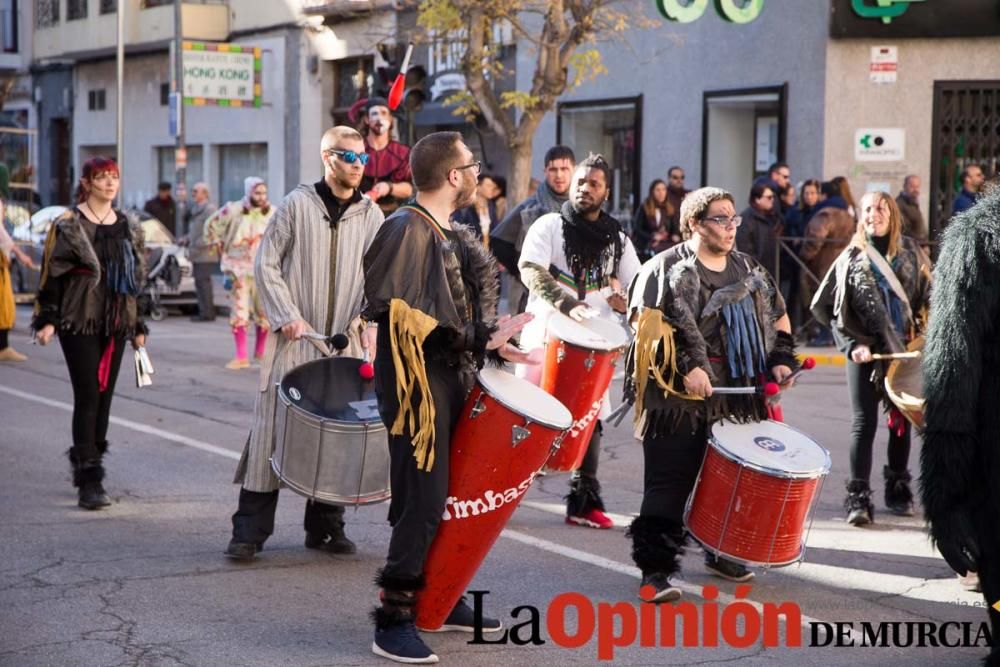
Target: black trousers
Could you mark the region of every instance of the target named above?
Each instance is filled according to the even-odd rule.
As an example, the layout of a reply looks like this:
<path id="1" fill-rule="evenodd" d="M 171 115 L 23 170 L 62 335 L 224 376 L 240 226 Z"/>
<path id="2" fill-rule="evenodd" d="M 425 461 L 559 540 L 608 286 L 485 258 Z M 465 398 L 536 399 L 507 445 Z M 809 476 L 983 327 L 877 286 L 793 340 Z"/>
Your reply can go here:
<path id="1" fill-rule="evenodd" d="M 702 426 L 693 432 L 685 430 L 666 434 L 651 434 L 651 428 L 643 439 L 644 469 L 644 488 L 639 517 L 657 517 L 682 525 L 686 501 L 694 486 L 707 444 L 707 428 Z"/>
<path id="2" fill-rule="evenodd" d="M 212 277 L 214 269 L 217 263 L 211 263 L 199 262 L 193 264 L 193 273 L 199 309 L 199 315 L 203 318 L 214 318 L 216 314 L 214 302 L 213 285 Z"/>
<path id="3" fill-rule="evenodd" d="M 75 453 L 79 461 L 99 459 L 98 443 L 106 441 L 112 399 L 124 351 L 129 344 L 124 338 L 114 339 L 114 348 L 106 390 L 102 393 L 99 388 L 98 371 L 100 361 L 109 339 L 103 335 L 61 334 L 58 337 L 66 360 L 74 395 L 74 407 L 72 419 L 72 436 Z"/>
<path id="4" fill-rule="evenodd" d="M 870 481 L 873 445 L 881 410 L 879 398 L 875 387 L 870 379 L 875 363 L 857 364 L 848 359 L 846 366 L 847 381 L 853 411 L 852 432 L 852 441 L 850 453 L 851 479 Z M 910 433 L 910 425 L 907 421 L 902 437 L 890 432 L 888 447 L 888 462 L 890 469 L 896 472 L 903 472 L 907 470 L 911 444 Z"/>
<path id="5" fill-rule="evenodd" d="M 274 531 L 274 523 L 279 491 L 263 492 L 254 492 L 241 488 L 237 512 L 232 516 L 233 532 L 233 541 L 238 542 L 263 544 Z M 304 519 L 304 528 L 306 532 L 321 535 L 327 535 L 338 529 L 343 528 L 344 507 L 307 500 Z"/>
<path id="6" fill-rule="evenodd" d="M 426 557 L 442 517 L 446 504 L 449 476 L 451 434 L 459 417 L 466 398 L 465 386 L 458 370 L 441 362 L 428 361 L 425 366 L 435 411 L 434 463 L 430 471 L 418 470 L 414 455 L 414 448 L 409 435 L 389 436 L 391 497 L 388 517 L 392 530 L 386 563 L 383 573 L 387 579 L 414 580 L 422 575 Z M 376 370 L 381 365 L 384 370 L 377 380 L 380 413 L 387 429 L 391 428 L 399 409 L 395 389 L 395 378 L 390 364 L 376 364 Z"/>
<path id="7" fill-rule="evenodd" d="M 0 350 L 6 349 L 9 345 L 9 329 L 0 329 Z"/>
<path id="8" fill-rule="evenodd" d="M 574 473 L 574 475 L 596 479 L 597 475 L 603 430 L 603 426 L 602 422 L 598 421 L 588 443 L 586 452 L 579 468 Z"/>

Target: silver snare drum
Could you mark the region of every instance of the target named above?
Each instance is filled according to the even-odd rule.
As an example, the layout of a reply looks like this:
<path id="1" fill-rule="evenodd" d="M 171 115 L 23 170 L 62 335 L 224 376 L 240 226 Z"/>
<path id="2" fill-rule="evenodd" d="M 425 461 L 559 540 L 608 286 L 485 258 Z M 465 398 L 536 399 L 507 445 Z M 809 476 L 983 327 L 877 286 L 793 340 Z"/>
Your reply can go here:
<path id="1" fill-rule="evenodd" d="M 277 386 L 274 426 L 275 444 L 270 464 L 282 483 L 294 492 L 317 501 L 338 505 L 363 505 L 381 502 L 390 498 L 388 435 L 378 413 L 373 383 L 361 379 L 357 372 L 363 360 L 346 357 L 331 357 L 316 360 L 300 365 L 288 373 Z"/>

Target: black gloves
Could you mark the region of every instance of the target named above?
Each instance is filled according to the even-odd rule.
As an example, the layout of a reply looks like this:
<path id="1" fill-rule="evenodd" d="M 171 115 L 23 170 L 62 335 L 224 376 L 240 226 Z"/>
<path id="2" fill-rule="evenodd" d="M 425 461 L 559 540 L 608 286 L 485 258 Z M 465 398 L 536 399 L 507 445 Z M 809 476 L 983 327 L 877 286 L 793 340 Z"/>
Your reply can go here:
<path id="1" fill-rule="evenodd" d="M 775 341 L 773 348 L 768 356 L 766 364 L 768 370 L 776 366 L 781 365 L 787 366 L 794 371 L 798 369 L 799 365 L 795 352 L 795 343 L 792 335 L 782 331 L 777 331 Z"/>

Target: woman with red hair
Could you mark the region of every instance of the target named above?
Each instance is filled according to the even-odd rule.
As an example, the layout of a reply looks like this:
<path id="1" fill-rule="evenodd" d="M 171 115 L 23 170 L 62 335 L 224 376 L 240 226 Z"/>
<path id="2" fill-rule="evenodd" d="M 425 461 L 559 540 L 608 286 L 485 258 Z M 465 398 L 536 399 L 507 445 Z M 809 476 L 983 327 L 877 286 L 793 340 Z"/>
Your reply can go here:
<path id="1" fill-rule="evenodd" d="M 111 504 L 102 484 L 104 473 L 102 458 L 108 447 L 106 437 L 114 388 L 126 343 L 130 340 L 135 348 L 143 346 L 148 331 L 142 320 L 138 299 L 146 272 L 143 235 L 140 227 L 111 205 L 119 192 L 120 176 L 117 164 L 109 158 L 95 157 L 83 164 L 77 205 L 54 222 L 46 241 L 32 327 L 39 343 L 46 346 L 57 333 L 66 360 L 74 395 L 72 426 L 73 445 L 68 453 L 81 508 L 95 510 Z"/>

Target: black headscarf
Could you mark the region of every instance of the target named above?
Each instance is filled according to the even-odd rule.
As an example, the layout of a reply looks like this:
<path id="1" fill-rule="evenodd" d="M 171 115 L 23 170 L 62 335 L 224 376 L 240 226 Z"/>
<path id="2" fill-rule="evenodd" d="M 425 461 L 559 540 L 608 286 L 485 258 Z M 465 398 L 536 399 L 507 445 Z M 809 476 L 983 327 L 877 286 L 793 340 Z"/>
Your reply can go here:
<path id="1" fill-rule="evenodd" d="M 573 208 L 571 201 L 566 201 L 561 208 L 562 225 L 565 255 L 577 286 L 578 298 L 582 300 L 586 297 L 587 283 L 591 280 L 603 283 L 604 271 L 609 259 L 613 259 L 610 277 L 617 276 L 623 249 L 620 223 L 601 209 L 598 220 L 592 222 L 585 219 Z"/>

